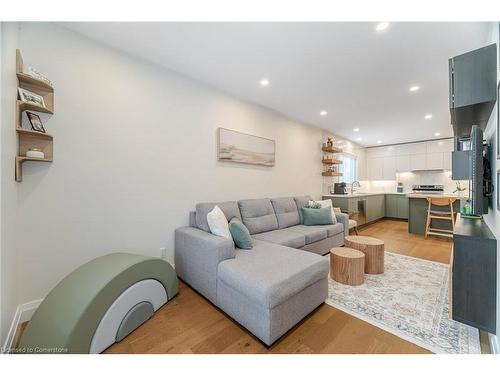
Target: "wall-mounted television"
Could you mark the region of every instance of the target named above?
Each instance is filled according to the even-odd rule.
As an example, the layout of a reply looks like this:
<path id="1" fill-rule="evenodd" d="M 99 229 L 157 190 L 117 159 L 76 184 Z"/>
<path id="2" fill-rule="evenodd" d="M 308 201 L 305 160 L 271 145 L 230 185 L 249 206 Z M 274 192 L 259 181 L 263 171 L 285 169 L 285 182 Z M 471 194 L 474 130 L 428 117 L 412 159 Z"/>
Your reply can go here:
<path id="1" fill-rule="evenodd" d="M 483 131 L 479 126 L 475 125 L 472 128 L 470 136 L 470 168 L 471 184 L 472 212 L 473 215 L 478 216 L 488 213 L 488 201 L 492 194 L 493 187 L 491 179 L 491 170 L 489 162 L 486 156 L 488 155 L 483 139 L 484 138 Z"/>

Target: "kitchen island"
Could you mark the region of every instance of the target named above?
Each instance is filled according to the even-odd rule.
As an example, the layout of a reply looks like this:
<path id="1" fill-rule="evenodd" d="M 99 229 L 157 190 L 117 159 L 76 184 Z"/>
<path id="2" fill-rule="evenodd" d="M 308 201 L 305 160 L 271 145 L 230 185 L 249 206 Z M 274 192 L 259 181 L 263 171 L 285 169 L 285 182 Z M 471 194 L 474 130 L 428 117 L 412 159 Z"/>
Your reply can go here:
<path id="1" fill-rule="evenodd" d="M 331 199 L 334 207 L 338 207 L 344 212 L 351 214 L 355 214 L 354 219 L 358 221 L 358 225 L 364 225 L 386 217 L 388 218 L 408 220 L 408 229 L 409 233 L 424 235 L 426 225 L 428 204 L 427 197 L 457 198 L 455 194 L 409 193 L 365 193 L 343 194 L 324 194 L 322 199 Z M 445 220 L 433 219 L 433 227 L 440 229 L 451 229 L 451 223 Z M 458 198 L 453 205 L 455 212 L 459 212 L 460 204 Z M 448 207 L 433 206 L 433 210 L 448 211 Z"/>
<path id="2" fill-rule="evenodd" d="M 457 198 L 455 194 L 435 194 L 415 193 L 411 193 L 407 195 L 409 199 L 409 215 L 408 222 L 409 220 L 408 229 L 409 233 L 424 235 L 425 233 L 427 217 L 428 203 L 427 198 Z M 432 226 L 435 228 L 452 230 L 452 225 L 450 221 L 437 219 L 432 219 Z M 449 206 L 433 206 L 431 210 L 440 211 L 449 211 Z M 457 199 L 452 206 L 455 213 L 458 213 L 460 209 L 460 201 Z"/>

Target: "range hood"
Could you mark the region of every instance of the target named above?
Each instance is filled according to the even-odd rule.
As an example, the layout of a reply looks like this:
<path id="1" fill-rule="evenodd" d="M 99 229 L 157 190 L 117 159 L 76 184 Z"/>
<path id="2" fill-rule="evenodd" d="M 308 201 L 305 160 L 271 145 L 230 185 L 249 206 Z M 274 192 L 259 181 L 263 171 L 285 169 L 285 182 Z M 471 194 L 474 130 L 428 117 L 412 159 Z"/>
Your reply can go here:
<path id="1" fill-rule="evenodd" d="M 472 125 L 477 125 L 484 129 L 485 128 L 497 99 L 497 47 L 495 43 L 487 46 L 449 59 L 449 103 L 451 118 L 451 123 L 453 127 L 455 137 L 469 137 Z"/>

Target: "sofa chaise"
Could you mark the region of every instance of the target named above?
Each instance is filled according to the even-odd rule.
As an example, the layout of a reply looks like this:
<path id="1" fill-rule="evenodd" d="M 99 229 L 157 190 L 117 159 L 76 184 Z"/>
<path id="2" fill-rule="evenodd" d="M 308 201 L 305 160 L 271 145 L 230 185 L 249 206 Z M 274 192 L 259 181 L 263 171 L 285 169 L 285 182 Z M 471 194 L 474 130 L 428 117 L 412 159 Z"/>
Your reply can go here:
<path id="1" fill-rule="evenodd" d="M 215 203 L 198 203 L 195 212 L 190 212 L 190 226 L 177 229 L 175 233 L 175 268 L 179 277 L 246 328 L 267 345 L 271 345 L 297 323 L 327 299 L 329 262 L 323 256 L 333 247 L 342 246 L 348 231 L 348 215 L 336 212 L 333 225 L 307 226 L 302 224 L 302 208 L 308 206 L 311 196 L 271 198 Z M 219 206 L 228 220 L 236 216 L 244 223 L 252 236 L 253 249 L 245 250 L 236 248 L 232 240 L 211 234 L 207 222 L 207 215 L 215 205 Z"/>

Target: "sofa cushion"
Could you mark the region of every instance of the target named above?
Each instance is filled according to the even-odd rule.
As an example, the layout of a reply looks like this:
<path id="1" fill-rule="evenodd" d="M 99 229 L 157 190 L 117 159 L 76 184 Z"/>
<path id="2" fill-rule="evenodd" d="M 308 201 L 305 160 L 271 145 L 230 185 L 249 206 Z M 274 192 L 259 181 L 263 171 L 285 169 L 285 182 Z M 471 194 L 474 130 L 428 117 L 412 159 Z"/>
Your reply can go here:
<path id="1" fill-rule="evenodd" d="M 198 228 L 207 232 L 211 232 L 210 231 L 207 220 L 207 214 L 215 208 L 216 204 L 221 209 L 225 216 L 228 222 L 234 217 L 241 219 L 241 217 L 237 202 L 233 201 L 227 201 L 229 202 L 211 203 L 198 203 L 196 206 L 196 213 L 195 217 L 196 225 Z"/>
<path id="2" fill-rule="evenodd" d="M 252 239 L 250 234 L 244 224 L 237 218 L 232 218 L 229 224 L 229 230 L 234 241 L 237 247 L 241 249 L 252 249 Z"/>
<path id="3" fill-rule="evenodd" d="M 299 232 L 288 230 L 291 228 L 282 229 L 256 234 L 251 237 L 260 240 L 295 248 L 301 248 L 306 244 L 306 240 L 305 235 Z"/>
<path id="4" fill-rule="evenodd" d="M 333 224 L 332 214 L 332 210 L 329 206 L 324 208 L 317 208 L 319 209 L 311 208 L 302 208 L 303 224 L 308 226 L 321 225 L 329 225 Z"/>
<path id="5" fill-rule="evenodd" d="M 303 224 L 302 208 L 310 206 L 309 205 L 309 201 L 313 200 L 312 199 L 309 195 L 305 196 L 294 197 L 294 200 L 296 204 L 299 214 L 300 223 L 298 224 Z"/>
<path id="6" fill-rule="evenodd" d="M 238 205 L 240 210 L 242 220 L 245 225 L 251 234 L 255 234 L 274 230 L 278 228 L 278 222 L 272 205 L 270 199 L 267 198 L 263 199 L 251 199 L 238 201 Z"/>
<path id="7" fill-rule="evenodd" d="M 327 230 L 327 233 L 328 237 L 332 237 L 341 233 L 344 232 L 344 227 L 342 223 L 338 222 L 337 223 L 332 225 L 316 226 L 316 228 L 323 228 Z"/>
<path id="8" fill-rule="evenodd" d="M 303 234 L 305 237 L 305 241 L 306 245 L 322 240 L 328 237 L 327 229 L 323 226 L 312 226 L 299 225 L 287 228 L 287 230 Z"/>
<path id="9" fill-rule="evenodd" d="M 270 200 L 272 204 L 277 218 L 278 224 L 279 229 L 281 229 L 300 224 L 300 218 L 295 201 L 292 197 L 284 197 L 282 198 L 274 198 Z"/>
<path id="10" fill-rule="evenodd" d="M 270 309 L 282 303 L 314 283 L 328 276 L 329 264 L 327 258 L 301 250 L 297 250 L 263 241 L 255 240 L 252 251 L 236 250 L 235 258 L 221 262 L 218 267 L 218 279 L 225 284 L 259 305 Z"/>

